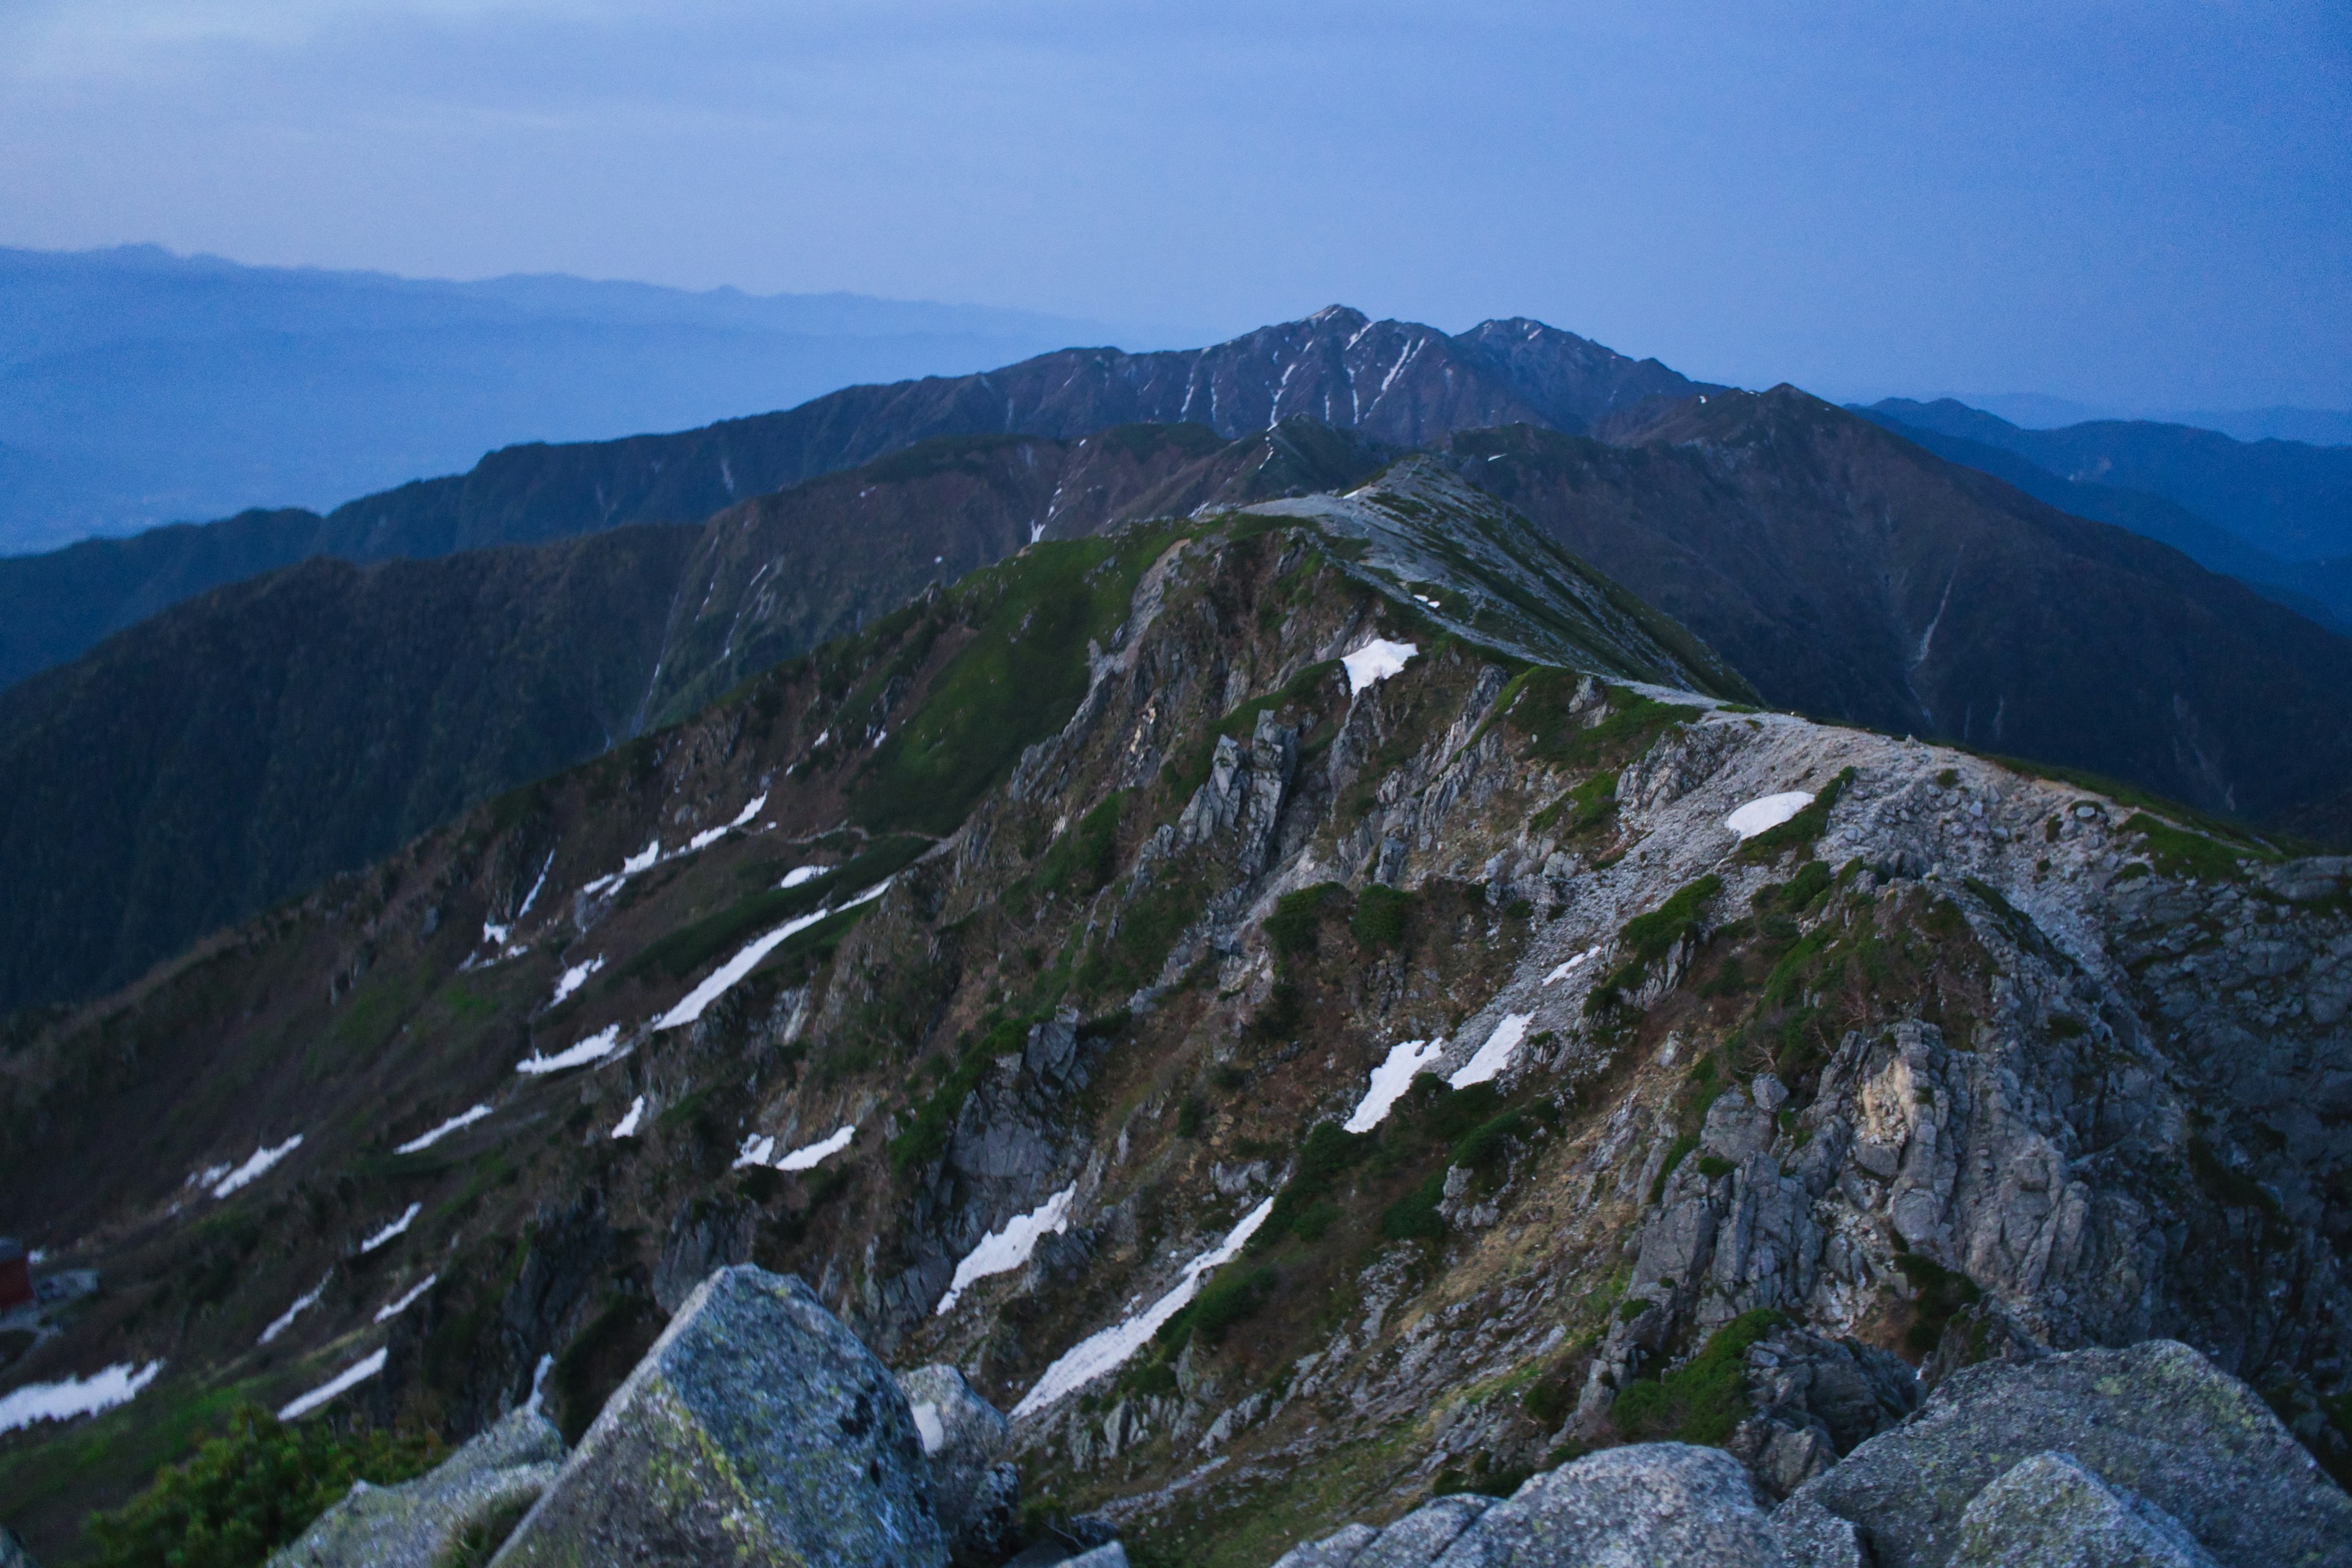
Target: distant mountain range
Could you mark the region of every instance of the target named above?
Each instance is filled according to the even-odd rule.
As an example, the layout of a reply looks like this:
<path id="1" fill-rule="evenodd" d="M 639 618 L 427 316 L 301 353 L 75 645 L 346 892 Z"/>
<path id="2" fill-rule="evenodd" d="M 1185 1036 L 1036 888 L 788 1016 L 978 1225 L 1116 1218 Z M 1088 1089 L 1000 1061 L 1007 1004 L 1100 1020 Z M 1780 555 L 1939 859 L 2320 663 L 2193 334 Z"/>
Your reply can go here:
<path id="1" fill-rule="evenodd" d="M 2210 809 L 2336 837 L 2352 773 L 2352 642 L 2156 542 L 2063 511 L 1794 388 L 1728 393 L 1533 321 L 1489 322 L 1459 336 L 1336 308 L 1208 349 L 1145 354 L 1066 350 L 986 374 L 843 390 L 793 410 L 661 437 L 507 449 L 462 477 L 415 482 L 331 513 L 262 513 L 0 564 L 0 624 L 69 644 L 101 616 L 135 624 L 0 695 L 0 884 L 29 890 L 0 910 L 0 1007 L 72 997 L 122 982 L 208 931 L 376 857 L 475 802 L 698 710 L 744 679 L 1040 540 L 1356 486 L 1405 452 L 1423 449 L 1721 654 L 1773 706 L 2113 775 Z M 148 615 L 210 577 L 226 584 Z M 43 654 L 26 635 L 9 652 L 22 665 Z"/>
<path id="2" fill-rule="evenodd" d="M 2051 429 L 2028 429 L 1948 399 L 1927 405 L 1892 398 L 1872 405 L 1872 412 L 1915 427 L 2007 450 L 2073 482 L 2142 491 L 2166 498 L 2282 560 L 2292 562 L 2352 556 L 2352 447 L 2328 447 L 2275 439 L 2242 443 L 2213 431 L 2147 421 L 2099 421 Z"/>
<path id="3" fill-rule="evenodd" d="M 1018 311 L 877 300 L 845 294 L 751 297 L 729 289 L 700 293 L 560 277 L 512 277 L 469 283 L 412 280 L 369 273 L 260 268 L 131 246 L 74 254 L 0 249 L 0 555 L 50 549 L 91 534 L 113 534 L 252 507 L 324 506 L 419 475 L 459 470 L 486 451 L 520 439 L 576 439 L 689 426 L 749 409 L 785 407 L 845 384 L 980 369 L 1076 342 L 1133 341 L 1139 330 Z"/>
<path id="4" fill-rule="evenodd" d="M 2322 448 L 2270 440 L 2247 447 L 2206 431 L 2158 425 L 2083 426 L 2046 431 L 2023 429 L 1955 402 L 1924 405 L 1889 400 L 1854 411 L 1950 460 L 1992 474 L 2064 511 L 2126 528 L 2171 546 L 2213 571 L 2239 578 L 2269 597 L 2337 630 L 2352 630 L 2352 549 L 2336 549 L 2352 540 L 2352 448 Z M 2315 559 L 2282 555 L 2252 542 L 2252 534 L 2315 537 L 2318 548 L 2336 552 Z M 2071 475 L 2109 475 L 2109 482 Z"/>
<path id="5" fill-rule="evenodd" d="M 2042 394 L 1952 394 L 1948 399 L 1987 412 L 2026 428 L 2043 429 L 2094 422 L 2125 420 L 2180 425 L 2222 433 L 2244 443 L 2273 438 L 2325 446 L 2352 445 L 2352 409 L 2328 409 L 2280 405 L 2246 408 L 2122 408 L 2090 405 Z"/>
<path id="6" fill-rule="evenodd" d="M 162 529 L 129 541 L 90 541 L 42 556 L 0 561 L 0 684 L 72 658 L 100 638 L 191 594 L 315 554 L 369 562 L 547 540 L 632 522 L 698 522 L 722 508 L 940 436 L 1013 434 L 1072 438 L 1124 423 L 1193 423 L 1232 439 L 1296 416 L 1349 427 L 1403 447 L 1459 429 L 1526 421 L 1572 433 L 1653 399 L 1707 390 L 1652 361 L 1633 361 L 1574 335 L 1523 320 L 1487 322 L 1458 336 L 1336 308 L 1205 349 L 1131 354 L 1110 349 L 1062 350 L 984 374 L 845 388 L 791 409 L 669 435 L 565 445 L 531 444 L 496 451 L 462 475 L 416 481 L 341 506 L 323 517 L 303 511 L 249 512 L 210 526 Z"/>

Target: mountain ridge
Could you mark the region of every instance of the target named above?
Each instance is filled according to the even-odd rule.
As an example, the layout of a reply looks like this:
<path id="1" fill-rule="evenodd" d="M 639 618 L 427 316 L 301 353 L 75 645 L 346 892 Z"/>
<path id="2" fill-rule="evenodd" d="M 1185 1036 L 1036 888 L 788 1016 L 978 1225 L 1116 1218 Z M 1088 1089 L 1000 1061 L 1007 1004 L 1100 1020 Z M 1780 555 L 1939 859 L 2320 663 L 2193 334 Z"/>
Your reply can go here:
<path id="1" fill-rule="evenodd" d="M 99 1269 L 105 1282 L 5 1369 L 16 1388 L 107 1363 L 156 1369 L 127 1403 L 80 1426 L 0 1435 L 0 1508 L 61 1561 L 83 1509 L 112 1504 L 221 1404 L 328 1399 L 326 1422 L 472 1434 L 530 1398 L 575 1440 L 700 1279 L 743 1260 L 792 1274 L 893 1365 L 952 1364 L 1014 1419 L 1007 1450 L 1027 1496 L 1063 1514 L 1109 1513 L 1141 1568 L 1264 1568 L 1291 1544 L 1560 1462 L 1560 1448 L 1664 1439 L 1721 1447 L 1708 1462 L 1775 1499 L 1822 1473 L 1969 1363 L 2173 1336 L 2261 1389 L 2317 1464 L 2352 1475 L 2344 1420 L 2347 1131 L 2340 1116 L 2352 868 L 1954 751 L 1508 657 L 1464 618 L 1496 584 L 1449 561 L 1410 506 L 1440 493 L 1406 472 L 1377 539 L 1261 509 L 1044 542 L 753 679 L 690 720 L 473 812 L 71 1017 L 14 1020 L 0 1049 L 0 1220 L 45 1249 L 45 1279 Z M 1894 1407 L 1788 1385 L 1832 1363 L 1885 1373 Z M 1574 606 L 1545 600 L 1500 630 L 1523 642 Z"/>
<path id="2" fill-rule="evenodd" d="M 848 387 L 778 413 L 734 418 L 676 434 L 568 444 L 526 443 L 492 451 L 465 474 L 415 480 L 346 503 L 305 527 L 301 512 L 257 513 L 121 542 L 93 540 L 47 556 L 0 560 L 0 685 L 70 655 L 185 592 L 229 580 L 220 574 L 320 553 L 364 562 L 541 540 L 629 522 L 698 523 L 725 507 L 940 436 L 1020 435 L 1070 439 L 1128 423 L 1199 423 L 1231 439 L 1303 414 L 1402 447 L 1469 423 L 1529 418 L 1581 429 L 1647 397 L 1673 395 L 1697 386 L 1653 361 L 1634 361 L 1566 332 L 1521 320 L 1488 323 L 1454 338 L 1417 323 L 1373 322 L 1360 312 L 1339 307 L 1202 349 L 1130 354 L 1113 349 L 1064 350 L 978 374 Z M 226 550 L 203 530 L 228 528 L 237 543 Z"/>

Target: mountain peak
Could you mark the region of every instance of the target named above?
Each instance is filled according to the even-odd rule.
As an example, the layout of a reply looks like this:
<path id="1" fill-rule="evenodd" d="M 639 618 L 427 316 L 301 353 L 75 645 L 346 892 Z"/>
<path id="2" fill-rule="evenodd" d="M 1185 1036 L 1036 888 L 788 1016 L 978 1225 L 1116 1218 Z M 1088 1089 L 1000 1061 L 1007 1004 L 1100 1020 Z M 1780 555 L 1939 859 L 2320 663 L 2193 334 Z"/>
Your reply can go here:
<path id="1" fill-rule="evenodd" d="M 1318 326 L 1335 326 L 1352 329 L 1369 324 L 1370 319 L 1365 312 L 1341 303 L 1335 303 L 1317 310 L 1304 320 L 1308 323 Z"/>

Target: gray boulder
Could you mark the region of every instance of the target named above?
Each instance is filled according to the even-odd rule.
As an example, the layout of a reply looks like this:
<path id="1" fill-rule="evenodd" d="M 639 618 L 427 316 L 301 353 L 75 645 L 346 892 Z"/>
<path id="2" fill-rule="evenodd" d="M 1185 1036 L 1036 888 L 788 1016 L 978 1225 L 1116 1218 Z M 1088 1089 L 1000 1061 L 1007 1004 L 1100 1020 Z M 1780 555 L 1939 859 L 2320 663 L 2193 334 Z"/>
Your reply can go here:
<path id="1" fill-rule="evenodd" d="M 0 1568 L 38 1568 L 37 1563 L 21 1539 L 14 1531 L 4 1525 L 0 1525 Z"/>
<path id="2" fill-rule="evenodd" d="M 1773 1500 L 1788 1496 L 1863 1442 L 1905 1419 L 1920 1403 L 1919 1379 L 1893 1353 L 1850 1340 L 1835 1341 L 1801 1329 L 1782 1327 L 1747 1350 L 1745 1382 L 1752 1414 L 1724 1445 L 1748 1466 Z"/>
<path id="3" fill-rule="evenodd" d="M 320 1516 L 296 1541 L 272 1556 L 268 1568 L 434 1568 L 449 1559 L 468 1534 L 489 1544 L 512 1527 L 543 1493 L 559 1472 L 565 1449 L 556 1427 L 534 1412 L 519 1409 L 471 1439 L 434 1470 L 402 1484 L 380 1487 L 357 1482 L 347 1495 Z M 2 1552 L 0 1564 L 16 1565 Z"/>
<path id="4" fill-rule="evenodd" d="M 1772 1518 L 1791 1562 L 1807 1566 L 1843 1561 L 1832 1544 L 1848 1523 L 1878 1568 L 1937 1568 L 1959 1561 L 1973 1503 L 2027 1458 L 2058 1450 L 2119 1499 L 2129 1493 L 2178 1523 L 2189 1540 L 2225 1568 L 2352 1563 L 2352 1500 L 2328 1480 L 2253 1392 L 2184 1344 L 2155 1340 L 2123 1350 L 2094 1350 L 1958 1370 L 1936 1388 L 1916 1417 L 1863 1445 L 1836 1467 L 1797 1490 Z M 2074 1497 L 2047 1466 L 2018 1477 L 2019 1498 Z M 1993 1520 L 2003 1491 L 1977 1514 L 1979 1535 L 1992 1541 Z"/>
<path id="5" fill-rule="evenodd" d="M 899 1375 L 897 1381 L 907 1400 L 930 1468 L 934 1514 L 948 1539 L 951 1558 L 959 1563 L 991 1564 L 1003 1560 L 1018 1544 L 1019 1480 L 1017 1468 L 1002 1458 L 1010 1433 L 1007 1419 L 973 1389 L 959 1369 L 936 1363 Z"/>
<path id="6" fill-rule="evenodd" d="M 1467 1496 L 1441 1498 L 1377 1531 L 1359 1524 L 1285 1554 L 1276 1568 L 1545 1568 L 1571 1563 L 1580 1568 L 1644 1568 L 1662 1563 L 1682 1568 L 1783 1568 L 1784 1562 L 1747 1470 L 1723 1451 L 1675 1444 L 1646 1444 L 1605 1450 L 1528 1480 L 1507 1501 Z"/>
<path id="7" fill-rule="evenodd" d="M 740 1567 L 889 1564 L 893 1568 L 941 1568 L 947 1543 L 932 1511 L 929 1470 L 912 1414 L 890 1373 L 800 1281 L 747 1265 L 722 1269 L 700 1285 L 596 1420 L 558 1477 L 494 1560 L 502 1568 L 544 1565 L 731 1563 Z"/>
<path id="8" fill-rule="evenodd" d="M 1978 1495 L 1965 1511 L 1953 1568 L 2004 1568 L 2005 1564 L 2032 1563 L 2039 1568 L 2215 1568 L 2214 1561 L 2174 1519 L 2129 1491 L 2114 1489 L 2063 1453 L 2044 1453 L 2021 1462 Z"/>
<path id="9" fill-rule="evenodd" d="M 1302 1543 L 1293 1548 L 1277 1560 L 1273 1568 L 1351 1568 L 1363 1549 L 1379 1537 L 1381 1531 L 1360 1523 L 1350 1523 L 1336 1533 L 1318 1542 Z"/>

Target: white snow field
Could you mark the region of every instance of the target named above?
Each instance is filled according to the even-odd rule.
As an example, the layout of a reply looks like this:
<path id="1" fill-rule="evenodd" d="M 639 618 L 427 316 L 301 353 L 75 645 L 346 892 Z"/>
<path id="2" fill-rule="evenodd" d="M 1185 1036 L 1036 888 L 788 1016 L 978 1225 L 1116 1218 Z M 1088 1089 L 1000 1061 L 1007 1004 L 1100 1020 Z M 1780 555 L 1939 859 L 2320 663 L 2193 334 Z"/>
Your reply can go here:
<path id="1" fill-rule="evenodd" d="M 296 1299 L 284 1312 L 263 1330 L 257 1342 L 262 1344 L 269 1343 L 286 1330 L 300 1313 L 318 1302 L 331 1278 L 331 1273 L 309 1292 Z"/>
<path id="2" fill-rule="evenodd" d="M 713 1002 L 751 973 L 761 960 L 790 937 L 828 917 L 880 897 L 895 879 L 887 879 L 836 907 L 820 910 L 791 921 L 753 941 L 698 984 L 688 994 L 656 1022 L 654 1028 L 660 1032 L 695 1023 Z"/>
<path id="3" fill-rule="evenodd" d="M 445 1137 L 492 1114 L 492 1108 L 487 1104 L 477 1104 L 414 1139 L 396 1147 L 395 1153 L 405 1154 L 418 1152 L 438 1142 Z"/>
<path id="4" fill-rule="evenodd" d="M 982 1278 L 1013 1270 L 1026 1263 L 1042 1237 L 1068 1230 L 1068 1212 L 1076 1192 L 1075 1184 L 1052 1195 L 1035 1210 L 1011 1217 L 1001 1230 L 990 1232 L 958 1265 L 950 1287 L 934 1310 L 940 1317 L 951 1310 L 968 1286 Z"/>
<path id="5" fill-rule="evenodd" d="M 856 1135 L 855 1123 L 842 1127 L 823 1140 L 791 1151 L 775 1162 L 777 1169 L 789 1171 L 798 1171 L 813 1169 L 831 1155 L 847 1147 Z"/>
<path id="6" fill-rule="evenodd" d="M 1724 826 L 1743 841 L 1790 819 L 1812 802 L 1814 795 L 1805 792 L 1782 792 L 1751 800 L 1737 808 L 1724 819 Z"/>
<path id="7" fill-rule="evenodd" d="M 640 1094 L 635 1098 L 631 1105 L 620 1121 L 614 1129 L 610 1136 L 614 1139 L 627 1138 L 635 1135 L 640 1124 L 646 1107 L 646 1096 Z"/>
<path id="8" fill-rule="evenodd" d="M 387 1350 L 378 1349 L 326 1383 L 289 1402 L 278 1412 L 278 1419 L 283 1422 L 292 1420 L 319 1407 L 382 1371 L 387 1359 Z"/>
<path id="9" fill-rule="evenodd" d="M 23 1385 L 0 1397 L 0 1435 L 45 1420 L 61 1421 L 97 1413 L 125 1404 L 145 1388 L 163 1370 L 164 1362 L 158 1360 L 137 1368 L 128 1362 L 110 1365 L 85 1379 L 70 1376 L 60 1382 Z"/>
<path id="10" fill-rule="evenodd" d="M 600 1061 L 614 1054 L 617 1047 L 620 1025 L 613 1024 L 553 1056 L 542 1057 L 535 1054 L 518 1063 L 515 1071 L 526 1075 L 543 1075 Z"/>
<path id="11" fill-rule="evenodd" d="M 1407 1040 L 1393 1046 L 1384 1061 L 1373 1070 L 1369 1089 L 1342 1126 L 1347 1132 L 1361 1134 L 1377 1127 L 1409 1088 L 1413 1078 L 1442 1056 L 1446 1041 L 1440 1038 L 1432 1040 Z"/>
<path id="12" fill-rule="evenodd" d="M 1529 1014 L 1511 1014 L 1505 1016 L 1473 1057 L 1448 1079 L 1450 1087 L 1457 1089 L 1491 1080 L 1507 1067 L 1524 1038 L 1533 1016 Z"/>
<path id="13" fill-rule="evenodd" d="M 371 1253 L 404 1234 L 421 1212 L 421 1203 L 412 1203 L 401 1215 L 362 1241 L 359 1250 L 361 1255 Z"/>
<path id="14" fill-rule="evenodd" d="M 437 1282 L 437 1272 L 429 1275 L 411 1289 L 379 1310 L 374 1315 L 373 1321 L 380 1324 L 387 1321 L 403 1312 L 418 1300 Z"/>
<path id="15" fill-rule="evenodd" d="M 1269 1215 L 1275 1200 L 1269 1196 L 1246 1214 L 1220 1245 L 1190 1262 L 1176 1285 L 1144 1311 L 1086 1338 L 1051 1364 L 1012 1412 L 1015 1419 L 1038 1412 L 1126 1362 L 1150 1340 L 1159 1328 L 1198 1294 L 1204 1276 L 1236 1255 Z"/>
<path id="16" fill-rule="evenodd" d="M 273 1148 L 265 1146 L 259 1149 L 243 1163 L 212 1187 L 213 1196 L 225 1199 L 266 1173 L 303 1142 L 303 1134 L 296 1133 L 283 1143 Z"/>
<path id="17" fill-rule="evenodd" d="M 1415 644 L 1375 639 L 1340 659 L 1346 670 L 1350 696 L 1381 680 L 1402 672 L 1406 663 L 1417 655 L 1418 649 Z"/>

